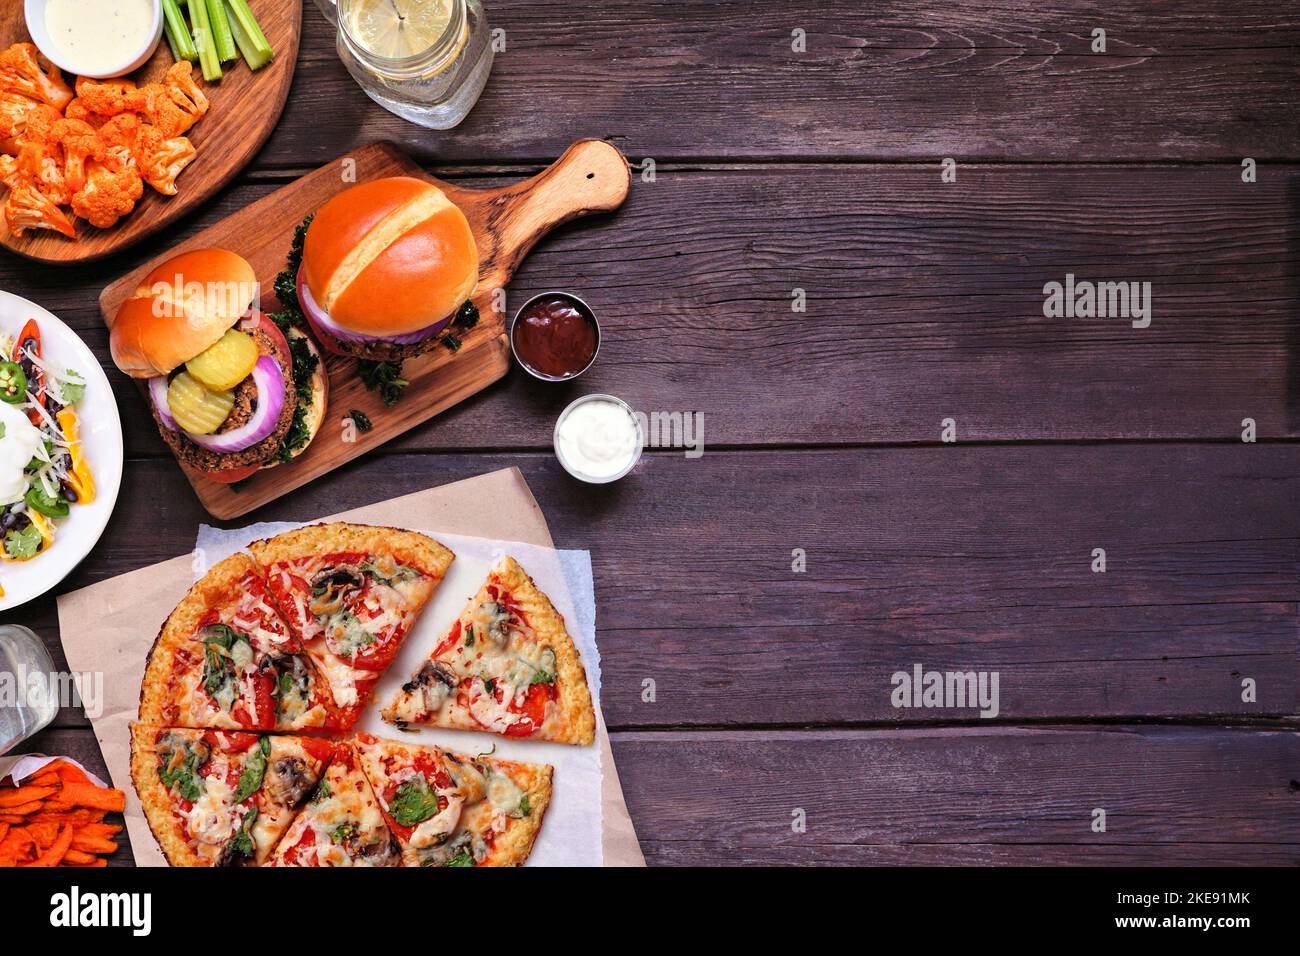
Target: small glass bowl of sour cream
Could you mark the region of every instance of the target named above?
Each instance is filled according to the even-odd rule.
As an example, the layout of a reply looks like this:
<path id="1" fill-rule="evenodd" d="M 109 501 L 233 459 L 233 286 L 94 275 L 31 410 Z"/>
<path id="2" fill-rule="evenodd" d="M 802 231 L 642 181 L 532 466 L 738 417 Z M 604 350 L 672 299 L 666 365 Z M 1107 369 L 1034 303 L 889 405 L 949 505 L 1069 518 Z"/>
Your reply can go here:
<path id="1" fill-rule="evenodd" d="M 34 43 L 43 55 L 66 73 L 88 78 L 101 79 L 122 76 L 139 68 L 152 57 L 163 36 L 163 16 L 161 0 L 25 0 L 24 12 L 28 31 Z"/>
<path id="2" fill-rule="evenodd" d="M 644 444 L 644 429 L 639 419 L 628 404 L 610 394 L 591 394 L 578 399 L 565 408 L 558 418 L 554 433 L 554 447 L 557 458 L 568 473 L 579 480 L 594 484 L 603 484 L 615 481 L 629 473 L 641 456 Z"/>

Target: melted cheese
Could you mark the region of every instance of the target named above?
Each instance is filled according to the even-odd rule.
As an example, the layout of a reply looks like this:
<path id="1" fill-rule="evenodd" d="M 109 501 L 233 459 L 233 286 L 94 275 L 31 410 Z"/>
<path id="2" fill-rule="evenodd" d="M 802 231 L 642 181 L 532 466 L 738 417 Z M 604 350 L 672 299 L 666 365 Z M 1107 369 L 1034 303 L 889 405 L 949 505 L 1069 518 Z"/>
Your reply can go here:
<path id="1" fill-rule="evenodd" d="M 225 778 L 228 764 L 224 758 L 214 758 L 213 774 L 204 778 L 204 792 L 200 798 L 184 816 L 186 820 L 188 833 L 199 843 L 223 847 L 235 833 L 244 814 L 243 808 L 231 805 L 232 788 L 227 784 Z"/>

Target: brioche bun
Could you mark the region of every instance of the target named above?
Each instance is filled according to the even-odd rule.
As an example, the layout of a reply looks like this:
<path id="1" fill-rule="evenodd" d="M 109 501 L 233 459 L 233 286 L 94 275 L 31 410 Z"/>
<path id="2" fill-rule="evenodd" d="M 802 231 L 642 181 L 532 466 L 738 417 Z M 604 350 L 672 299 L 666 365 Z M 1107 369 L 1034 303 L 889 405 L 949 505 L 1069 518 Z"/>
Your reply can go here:
<path id="1" fill-rule="evenodd" d="M 158 266 L 144 278 L 134 294 L 122 304 L 111 326 L 110 349 L 114 362 L 124 373 L 136 378 L 149 378 L 167 374 L 214 344 L 241 319 L 257 298 L 258 286 L 252 266 L 239 255 L 216 247 L 185 252 Z"/>
<path id="2" fill-rule="evenodd" d="M 471 295 L 478 281 L 478 251 L 466 216 L 435 185 L 412 177 L 391 177 L 360 184 L 335 196 L 317 213 L 305 237 L 302 277 L 319 307 L 338 325 L 360 335 L 377 337 L 398 336 L 425 329 L 452 315 Z"/>

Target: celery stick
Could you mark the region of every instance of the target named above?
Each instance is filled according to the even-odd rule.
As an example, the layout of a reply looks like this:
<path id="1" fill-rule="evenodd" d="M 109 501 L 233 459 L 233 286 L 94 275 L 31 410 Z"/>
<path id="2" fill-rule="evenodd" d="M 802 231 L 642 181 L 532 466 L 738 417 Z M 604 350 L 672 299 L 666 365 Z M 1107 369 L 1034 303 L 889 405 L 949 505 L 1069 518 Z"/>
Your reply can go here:
<path id="1" fill-rule="evenodd" d="M 195 42 L 204 79 L 210 82 L 219 81 L 223 75 L 211 32 L 207 11 L 206 0 L 187 0 Z"/>
<path id="2" fill-rule="evenodd" d="M 225 9 L 223 0 L 206 0 L 207 12 L 216 51 L 221 64 L 235 60 L 239 55 L 234 42 L 230 25 Z"/>
<path id="3" fill-rule="evenodd" d="M 192 62 L 198 61 L 198 55 L 184 17 L 177 5 L 177 0 L 162 0 L 162 6 L 164 14 L 166 33 L 174 55 L 178 61 L 182 59 Z"/>
<path id="4" fill-rule="evenodd" d="M 246 0 L 225 0 L 230 16 L 230 24 L 235 41 L 251 69 L 256 70 L 268 65 L 273 60 L 273 51 L 258 23 L 248 6 Z"/>

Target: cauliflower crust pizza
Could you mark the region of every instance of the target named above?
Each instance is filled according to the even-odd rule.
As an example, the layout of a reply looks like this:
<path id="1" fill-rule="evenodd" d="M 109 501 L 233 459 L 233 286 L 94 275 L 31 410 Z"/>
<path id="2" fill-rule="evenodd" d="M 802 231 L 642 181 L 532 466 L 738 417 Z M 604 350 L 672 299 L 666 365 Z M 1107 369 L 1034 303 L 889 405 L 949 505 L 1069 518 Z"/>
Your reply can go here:
<path id="1" fill-rule="evenodd" d="M 312 660 L 328 682 L 342 729 L 352 728 L 370 694 L 452 562 L 455 554 L 429 537 L 414 532 L 375 526 L 332 523 L 305 527 L 252 543 L 249 548 L 267 581 L 269 588 Z"/>
<path id="2" fill-rule="evenodd" d="M 434 649 L 430 657 L 381 713 L 384 720 L 398 725 L 419 724 L 499 733 L 506 736 L 584 745 L 594 742 L 595 716 L 584 668 L 561 615 L 514 558 L 507 556 L 495 565 L 484 583 Z"/>
<path id="3" fill-rule="evenodd" d="M 273 736 L 254 733 L 150 727 L 133 723 L 131 730 L 131 776 L 150 827 L 171 866 L 218 866 L 259 865 L 266 861 L 299 809 L 312 794 L 336 745 L 313 737 Z"/>
<path id="4" fill-rule="evenodd" d="M 391 528 L 334 523 L 306 527 L 260 541 L 217 564 L 191 589 L 168 617 L 149 655 L 141 693 L 140 721 L 131 727 L 131 776 L 151 830 L 171 866 L 452 867 L 521 865 L 529 856 L 552 797 L 552 766 L 457 754 L 433 746 L 401 743 L 364 734 L 345 737 L 455 557 L 452 552 L 425 535 Z M 583 666 L 562 617 L 513 558 L 495 564 L 482 588 L 439 642 L 431 657 L 383 713 L 385 720 L 500 733 L 519 738 L 589 745 L 594 740 L 595 716 Z"/>
<path id="5" fill-rule="evenodd" d="M 237 553 L 217 564 L 194 586 L 166 620 L 150 652 L 142 685 L 139 714 L 141 722 L 152 725 L 238 730 L 277 730 L 326 729 L 333 725 L 332 699 L 326 684 L 275 605 L 251 558 Z"/>
<path id="6" fill-rule="evenodd" d="M 370 781 L 388 826 L 400 843 L 405 866 L 436 867 L 519 866 L 529 856 L 551 798 L 553 767 L 488 758 L 458 755 L 433 746 L 400 743 L 363 734 L 355 738 L 363 769 Z"/>

